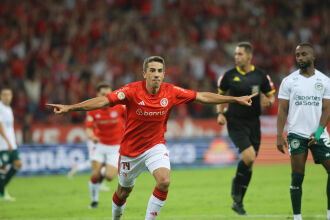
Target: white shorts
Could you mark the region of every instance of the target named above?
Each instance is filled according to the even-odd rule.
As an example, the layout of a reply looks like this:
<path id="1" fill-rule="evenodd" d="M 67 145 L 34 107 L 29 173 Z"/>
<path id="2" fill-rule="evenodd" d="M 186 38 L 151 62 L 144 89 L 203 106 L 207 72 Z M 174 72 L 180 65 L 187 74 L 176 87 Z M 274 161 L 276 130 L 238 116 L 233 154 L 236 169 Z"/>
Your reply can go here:
<path id="1" fill-rule="evenodd" d="M 90 160 L 92 161 L 96 161 L 101 163 L 105 163 L 109 165 L 111 165 L 117 168 L 118 167 L 119 151 L 120 146 L 118 145 L 107 145 L 100 143 L 98 143 L 94 145 L 90 151 Z"/>
<path id="2" fill-rule="evenodd" d="M 120 166 L 118 170 L 118 174 L 119 184 L 123 187 L 131 187 L 135 185 L 135 180 L 144 169 L 146 166 L 152 175 L 154 171 L 159 168 L 166 168 L 170 170 L 170 165 L 169 152 L 164 144 L 158 144 L 136 157 L 127 157 L 121 155 L 119 160 Z"/>

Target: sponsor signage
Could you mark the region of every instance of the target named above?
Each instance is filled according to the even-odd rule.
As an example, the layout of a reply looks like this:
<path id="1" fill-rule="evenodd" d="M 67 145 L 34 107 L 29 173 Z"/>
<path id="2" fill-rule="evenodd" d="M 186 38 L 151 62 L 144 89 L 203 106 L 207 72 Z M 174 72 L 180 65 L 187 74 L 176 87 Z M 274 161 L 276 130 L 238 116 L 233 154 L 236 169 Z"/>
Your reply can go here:
<path id="1" fill-rule="evenodd" d="M 168 140 L 166 144 L 170 152 L 170 159 L 172 168 L 202 167 L 230 165 L 235 163 L 237 159 L 237 153 L 232 144 L 226 139 L 214 139 L 208 138 L 206 139 L 190 139 Z M 82 143 L 80 144 L 46 145 L 24 145 L 19 147 L 20 156 L 23 162 L 23 166 L 20 172 L 21 175 L 48 174 L 67 173 L 71 168 L 74 163 L 80 164 L 84 164 L 88 163 L 88 149 L 86 145 Z"/>

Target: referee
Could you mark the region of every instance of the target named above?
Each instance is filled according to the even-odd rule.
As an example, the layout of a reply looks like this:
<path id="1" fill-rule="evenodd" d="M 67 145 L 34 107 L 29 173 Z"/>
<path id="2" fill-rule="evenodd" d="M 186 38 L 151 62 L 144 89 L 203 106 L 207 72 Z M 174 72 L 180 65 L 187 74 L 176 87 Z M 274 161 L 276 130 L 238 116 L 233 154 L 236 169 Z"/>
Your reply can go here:
<path id="1" fill-rule="evenodd" d="M 272 105 L 275 101 L 274 91 L 275 92 L 274 86 L 269 76 L 262 70 L 251 64 L 253 50 L 252 45 L 248 42 L 240 42 L 235 49 L 235 61 L 236 67 L 226 72 L 218 79 L 218 90 L 220 94 L 228 94 L 232 96 L 240 96 L 249 95 L 258 92 L 263 93 L 262 97 L 259 95 L 253 98 L 252 107 L 242 106 L 235 103 L 230 103 L 227 112 L 224 112 L 224 108 L 221 104 L 217 106 L 217 114 L 218 112 L 217 122 L 221 125 L 227 124 L 227 129 L 231 139 L 239 151 L 241 159 L 238 164 L 236 174 L 232 182 L 232 189 L 231 193 L 233 200 L 232 208 L 238 215 L 246 215 L 243 205 L 243 199 L 252 175 L 252 167 L 258 153 L 261 137 L 259 117 L 261 113 L 261 105 L 268 107 Z"/>

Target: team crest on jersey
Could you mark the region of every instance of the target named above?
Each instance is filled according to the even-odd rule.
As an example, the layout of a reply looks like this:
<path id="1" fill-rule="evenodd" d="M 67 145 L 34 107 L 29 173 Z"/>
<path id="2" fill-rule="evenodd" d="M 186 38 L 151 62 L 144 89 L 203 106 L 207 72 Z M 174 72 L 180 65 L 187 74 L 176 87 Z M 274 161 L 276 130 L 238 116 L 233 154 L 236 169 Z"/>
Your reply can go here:
<path id="1" fill-rule="evenodd" d="M 299 148 L 300 144 L 300 141 L 297 139 L 293 139 L 290 143 L 290 148 L 291 146 L 294 150 L 295 149 Z"/>
<path id="2" fill-rule="evenodd" d="M 323 88 L 323 84 L 319 82 L 318 82 L 316 83 L 315 84 L 315 89 L 321 91 Z"/>
<path id="3" fill-rule="evenodd" d="M 125 94 L 123 92 L 119 92 L 117 95 L 118 99 L 121 100 L 125 99 Z"/>
<path id="4" fill-rule="evenodd" d="M 95 116 L 96 118 L 100 118 L 102 116 L 100 114 L 96 114 Z"/>
<path id="5" fill-rule="evenodd" d="M 168 105 L 168 101 L 167 98 L 162 98 L 160 102 L 160 104 L 162 107 L 166 107 Z"/>
<path id="6" fill-rule="evenodd" d="M 111 111 L 110 113 L 110 117 L 113 118 L 117 117 L 118 115 L 117 111 Z"/>

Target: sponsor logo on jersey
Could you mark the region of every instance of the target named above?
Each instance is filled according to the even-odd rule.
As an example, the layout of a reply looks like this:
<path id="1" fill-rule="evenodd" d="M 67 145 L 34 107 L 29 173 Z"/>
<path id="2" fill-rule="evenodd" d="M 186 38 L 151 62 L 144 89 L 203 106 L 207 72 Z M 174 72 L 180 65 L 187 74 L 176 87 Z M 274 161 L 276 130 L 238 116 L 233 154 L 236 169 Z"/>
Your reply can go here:
<path id="1" fill-rule="evenodd" d="M 233 81 L 236 81 L 237 82 L 242 80 L 238 77 L 236 75 L 233 79 Z"/>
<path id="2" fill-rule="evenodd" d="M 117 95 L 118 99 L 121 100 L 125 99 L 125 94 L 123 92 L 119 92 Z"/>
<path id="3" fill-rule="evenodd" d="M 290 145 L 292 149 L 295 149 L 299 148 L 300 144 L 300 141 L 297 139 L 293 139 L 290 143 Z"/>
<path id="4" fill-rule="evenodd" d="M 118 116 L 118 112 L 116 111 L 111 111 L 110 113 L 110 117 L 113 118 L 114 118 Z"/>
<path id="5" fill-rule="evenodd" d="M 168 105 L 168 101 L 167 98 L 162 98 L 160 102 L 160 104 L 162 107 L 166 107 Z"/>
<path id="6" fill-rule="evenodd" d="M 166 114 L 168 110 L 166 109 L 167 110 L 157 111 L 144 111 L 140 108 L 139 107 L 136 111 L 136 114 L 140 116 L 150 116 L 148 117 L 157 116 L 161 116 Z"/>
<path id="7" fill-rule="evenodd" d="M 323 88 L 323 84 L 318 82 L 316 83 L 315 84 L 315 89 L 321 91 Z"/>
<path id="8" fill-rule="evenodd" d="M 315 96 L 307 96 L 295 95 L 294 99 L 295 101 L 295 105 L 313 106 L 319 106 L 321 101 L 321 97 Z"/>
<path id="9" fill-rule="evenodd" d="M 140 105 L 145 106 L 145 105 L 144 101 L 142 101 L 137 104 Z"/>

